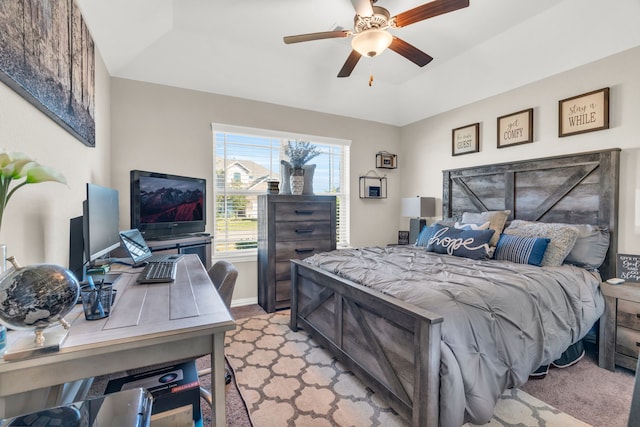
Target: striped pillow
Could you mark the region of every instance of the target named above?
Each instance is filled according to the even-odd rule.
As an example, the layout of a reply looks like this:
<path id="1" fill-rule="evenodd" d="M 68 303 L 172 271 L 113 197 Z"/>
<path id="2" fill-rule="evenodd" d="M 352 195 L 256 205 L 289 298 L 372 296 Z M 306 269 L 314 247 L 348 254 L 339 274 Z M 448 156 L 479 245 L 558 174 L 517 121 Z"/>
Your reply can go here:
<path id="1" fill-rule="evenodd" d="M 540 238 L 524 237 L 508 235 L 503 234 L 498 241 L 494 255 L 494 259 L 503 260 L 524 264 L 528 264 L 540 266 L 550 239 L 546 238 Z"/>

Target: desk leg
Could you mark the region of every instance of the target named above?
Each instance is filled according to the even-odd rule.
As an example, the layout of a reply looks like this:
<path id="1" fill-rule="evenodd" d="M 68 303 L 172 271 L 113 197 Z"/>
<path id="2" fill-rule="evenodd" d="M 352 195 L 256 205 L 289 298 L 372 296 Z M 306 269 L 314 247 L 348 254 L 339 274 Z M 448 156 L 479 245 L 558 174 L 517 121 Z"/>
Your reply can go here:
<path id="1" fill-rule="evenodd" d="M 225 385 L 224 378 L 225 363 L 224 360 L 224 332 L 214 334 L 213 339 L 213 346 L 211 354 L 211 364 L 212 368 L 211 379 L 211 384 L 213 400 L 213 409 L 212 420 L 213 426 L 222 427 L 226 425 Z"/>

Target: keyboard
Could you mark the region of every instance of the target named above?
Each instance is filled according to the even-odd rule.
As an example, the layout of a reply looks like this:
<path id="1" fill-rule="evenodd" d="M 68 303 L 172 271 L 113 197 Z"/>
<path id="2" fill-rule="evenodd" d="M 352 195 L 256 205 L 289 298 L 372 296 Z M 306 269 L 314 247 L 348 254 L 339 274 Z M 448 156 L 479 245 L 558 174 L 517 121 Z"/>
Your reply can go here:
<path id="1" fill-rule="evenodd" d="M 173 282 L 175 281 L 177 264 L 173 261 L 162 261 L 158 262 L 149 262 L 140 273 L 137 279 L 137 283 L 162 283 Z"/>
<path id="2" fill-rule="evenodd" d="M 181 254 L 173 254 L 160 253 L 156 254 L 152 254 L 149 258 L 144 259 L 145 262 L 153 262 L 151 263 L 160 262 L 171 261 L 175 262 L 181 259 L 183 255 Z"/>

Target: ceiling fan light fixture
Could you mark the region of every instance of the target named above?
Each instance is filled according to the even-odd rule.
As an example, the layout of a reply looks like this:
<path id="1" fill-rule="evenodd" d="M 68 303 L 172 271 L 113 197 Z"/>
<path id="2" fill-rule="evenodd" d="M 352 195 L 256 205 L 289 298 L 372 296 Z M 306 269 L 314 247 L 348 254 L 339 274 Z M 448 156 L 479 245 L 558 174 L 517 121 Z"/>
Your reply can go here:
<path id="1" fill-rule="evenodd" d="M 363 56 L 373 57 L 378 55 L 384 51 L 390 45 L 393 40 L 393 36 L 388 31 L 379 29 L 372 28 L 359 33 L 351 40 L 352 48 Z"/>

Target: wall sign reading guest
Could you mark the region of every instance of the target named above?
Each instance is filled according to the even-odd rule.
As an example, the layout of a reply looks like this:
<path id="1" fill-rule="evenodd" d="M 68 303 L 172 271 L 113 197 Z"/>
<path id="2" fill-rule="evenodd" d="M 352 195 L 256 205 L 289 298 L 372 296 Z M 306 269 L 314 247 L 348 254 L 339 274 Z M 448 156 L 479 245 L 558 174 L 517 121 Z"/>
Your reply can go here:
<path id="1" fill-rule="evenodd" d="M 479 123 L 473 124 L 454 129 L 452 131 L 452 154 L 453 156 L 475 152 L 479 152 Z"/>
<path id="2" fill-rule="evenodd" d="M 609 87 L 601 89 L 559 101 L 559 137 L 560 137 L 609 128 Z"/>
<path id="3" fill-rule="evenodd" d="M 533 142 L 533 108 L 521 111 L 497 118 L 497 148 L 502 148 L 515 145 Z"/>

